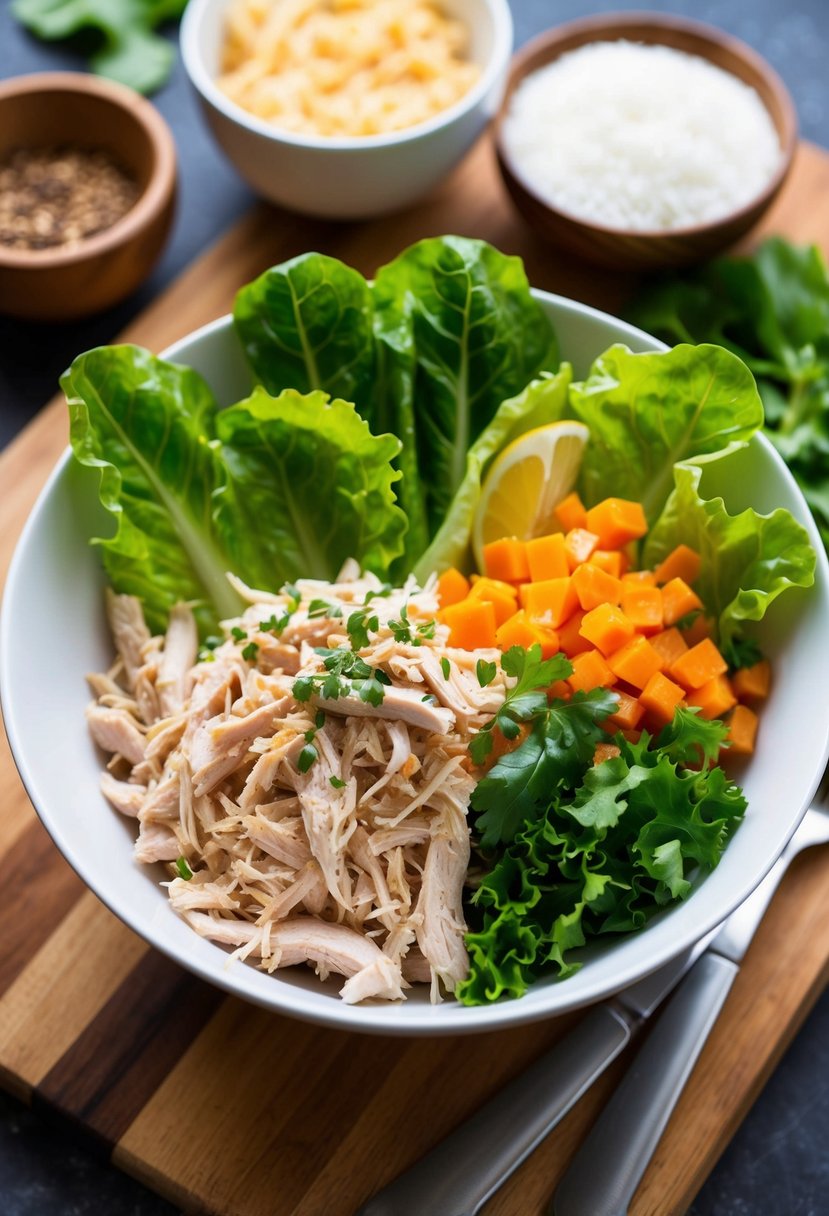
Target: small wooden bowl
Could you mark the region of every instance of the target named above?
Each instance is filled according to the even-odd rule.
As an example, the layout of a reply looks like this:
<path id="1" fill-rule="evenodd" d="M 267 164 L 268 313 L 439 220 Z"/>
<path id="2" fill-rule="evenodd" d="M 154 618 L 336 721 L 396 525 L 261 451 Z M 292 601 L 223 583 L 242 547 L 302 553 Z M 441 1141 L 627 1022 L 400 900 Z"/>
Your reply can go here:
<path id="1" fill-rule="evenodd" d="M 777 195 L 791 167 L 797 140 L 796 108 L 784 84 L 770 65 L 747 45 L 713 27 L 672 16 L 632 13 L 598 16 L 562 25 L 539 35 L 514 56 L 504 100 L 495 123 L 495 145 L 500 169 L 510 195 L 527 222 L 541 235 L 569 253 L 608 268 L 645 270 L 688 265 L 704 260 L 733 243 L 757 222 Z M 781 146 L 781 163 L 767 187 L 750 203 L 717 221 L 678 229 L 633 231 L 602 226 L 557 208 L 540 196 L 509 154 L 503 141 L 503 123 L 516 87 L 525 77 L 570 51 L 589 43 L 621 40 L 666 46 L 700 57 L 729 72 L 756 90 L 775 126 Z"/>
<path id="2" fill-rule="evenodd" d="M 0 311 L 20 318 L 60 321 L 96 313 L 128 295 L 146 278 L 164 246 L 175 208 L 176 162 L 174 142 L 167 124 L 151 104 L 126 87 L 99 78 L 70 72 L 35 74 L 0 82 L 0 163 L 15 149 L 66 146 L 106 152 L 137 180 L 140 194 L 132 208 L 111 227 L 66 250 L 58 246 L 36 251 L 18 250 L 0 244 Z"/>

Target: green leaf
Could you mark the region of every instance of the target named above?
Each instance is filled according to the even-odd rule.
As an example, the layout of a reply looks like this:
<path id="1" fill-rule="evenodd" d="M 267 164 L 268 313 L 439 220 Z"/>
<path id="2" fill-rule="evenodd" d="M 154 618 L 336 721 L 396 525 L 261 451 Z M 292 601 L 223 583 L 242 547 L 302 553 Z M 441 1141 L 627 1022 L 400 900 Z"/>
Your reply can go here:
<path id="1" fill-rule="evenodd" d="M 763 516 L 750 508 L 732 517 L 721 498 L 704 499 L 699 492 L 704 468 L 691 464 L 677 466 L 674 474 L 675 486 L 662 514 L 648 536 L 644 551 L 644 563 L 649 567 L 657 564 L 681 541 L 697 551 L 702 559 L 701 572 L 694 585 L 709 614 L 717 619 L 719 644 L 727 648 L 742 630 L 744 622 L 761 620 L 771 602 L 790 586 L 809 587 L 813 584 L 816 558 L 805 530 L 784 508 Z"/>
<path id="2" fill-rule="evenodd" d="M 521 393 L 502 402 L 491 421 L 468 450 L 463 478 L 432 542 L 414 567 L 415 576 L 422 582 L 431 574 L 452 566 L 463 571 L 476 568 L 470 545 L 470 537 L 484 477 L 495 455 L 523 434 L 562 418 L 566 411 L 572 370 L 569 364 L 563 364 L 555 375 L 544 374 L 541 378 L 531 381 Z"/>
<path id="3" fill-rule="evenodd" d="M 384 573 L 402 550 L 406 521 L 394 499 L 393 486 L 398 476 L 391 463 L 400 445 L 391 435 L 375 437 L 351 405 L 316 391 L 304 396 L 290 389 L 273 398 L 261 387 L 247 399 L 219 414 L 216 423 L 221 455 L 227 471 L 225 484 L 216 491 L 215 524 L 231 557 L 231 568 L 255 586 L 273 590 L 289 578 L 304 577 L 334 580 L 345 559 L 353 557 L 367 570 Z"/>
<path id="4" fill-rule="evenodd" d="M 624 346 L 613 346 L 595 362 L 587 379 L 570 387 L 571 414 L 590 428 L 590 440 L 585 451 L 578 490 L 589 507 L 610 494 L 642 502 L 649 524 L 656 519 L 672 489 L 674 462 L 721 452 L 744 442 L 763 424 L 763 410 L 752 375 L 737 357 L 715 346 L 679 346 L 667 353 L 633 354 Z"/>
<path id="5" fill-rule="evenodd" d="M 393 386 L 394 401 L 403 405 L 405 424 L 400 433 L 407 449 L 414 439 L 430 534 L 437 532 L 467 471 L 467 451 L 492 420 L 502 402 L 520 392 L 541 370 L 554 370 L 559 360 L 551 327 L 541 306 L 532 298 L 520 259 L 506 256 L 482 241 L 449 236 L 419 241 L 378 271 L 373 287 L 376 332 L 392 364 L 387 383 Z"/>
<path id="6" fill-rule="evenodd" d="M 69 403 L 71 444 L 78 463 L 99 471 L 99 497 L 115 526 L 111 536 L 96 539 L 111 584 L 116 591 L 135 595 L 142 601 L 149 626 L 156 633 L 165 630 L 170 609 L 177 601 L 192 602 L 202 637 L 217 631 L 219 619 L 238 615 L 243 603 L 227 582 L 226 571 L 233 569 L 245 578 L 246 568 L 232 559 L 232 550 L 215 534 L 212 523 L 213 497 L 225 474 L 210 440 L 215 430 L 216 404 L 208 387 L 195 371 L 158 359 L 135 345 L 96 348 L 76 358 L 60 381 Z"/>
<path id="7" fill-rule="evenodd" d="M 97 43 L 90 56 L 91 70 L 142 92 L 153 92 L 167 80 L 174 58 L 174 49 L 168 41 L 152 32 L 161 23 L 179 19 L 187 0 L 13 0 L 12 13 L 35 36 L 47 41 L 62 40 L 83 32 L 97 33 Z"/>

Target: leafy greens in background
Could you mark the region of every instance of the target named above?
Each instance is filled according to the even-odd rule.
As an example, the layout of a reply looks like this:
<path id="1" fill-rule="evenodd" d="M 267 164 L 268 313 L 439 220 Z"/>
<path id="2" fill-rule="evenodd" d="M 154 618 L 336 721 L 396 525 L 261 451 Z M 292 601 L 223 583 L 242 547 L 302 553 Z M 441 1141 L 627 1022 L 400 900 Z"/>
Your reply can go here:
<path id="1" fill-rule="evenodd" d="M 532 297 L 520 260 L 500 253 L 485 242 L 452 236 L 419 241 L 378 272 L 373 284 L 366 283 L 356 271 L 322 254 L 309 254 L 269 270 L 239 293 L 234 309 L 234 322 L 255 375 L 271 390 L 319 388 L 352 401 L 375 433 L 392 432 L 403 443 L 395 464 L 402 475 L 395 492 L 409 522 L 405 552 L 393 574 L 401 577 L 411 570 L 442 525 L 449 505 L 466 477 L 469 448 L 493 420 L 503 401 L 520 394 L 537 373 L 554 370 L 558 362 L 555 338 L 542 308 Z"/>
<path id="2" fill-rule="evenodd" d="M 243 605 L 225 577 L 228 571 L 265 590 L 277 591 L 285 582 L 304 575 L 332 579 L 348 556 L 382 576 L 402 549 L 406 522 L 391 489 L 398 476 L 390 464 L 400 445 L 391 435 L 375 437 L 351 405 L 318 392 L 303 396 L 291 390 L 274 399 L 261 387 L 247 400 L 219 413 L 209 388 L 195 371 L 161 360 L 135 346 L 110 346 L 79 355 L 61 380 L 70 406 L 70 438 L 77 461 L 100 471 L 99 493 L 102 504 L 115 520 L 115 535 L 98 541 L 113 589 L 140 597 L 152 630 L 164 631 L 171 606 L 181 600 L 193 603 L 202 636 L 214 632 L 219 618 L 237 615 Z"/>
<path id="3" fill-rule="evenodd" d="M 692 871 L 713 869 L 746 808 L 745 797 L 720 768 L 684 769 L 679 764 L 698 758 L 698 749 L 715 759 L 726 728 L 722 723 L 701 721 L 692 711 L 680 710 L 653 747 L 646 733 L 634 744 L 617 734 L 620 755 L 593 766 L 591 748 L 578 757 L 579 765 L 550 786 L 537 815 L 525 822 L 482 880 L 473 898 L 471 913 L 477 923 L 467 938 L 471 971 L 455 993 L 465 1005 L 485 1004 L 503 996 L 520 997 L 534 980 L 551 972 L 563 978 L 578 968 L 570 953 L 596 936 L 638 929 L 665 904 L 688 894 Z"/>
<path id="4" fill-rule="evenodd" d="M 12 13 L 32 34 L 46 41 L 62 40 L 78 35 L 91 35 L 96 45 L 89 57 L 91 71 L 120 82 L 142 93 L 151 93 L 164 84 L 169 75 L 175 55 L 173 44 L 154 32 L 163 23 L 176 21 L 183 13 L 187 0 L 12 0 Z"/>
<path id="5" fill-rule="evenodd" d="M 825 544 L 829 549 L 829 274 L 817 247 L 798 247 L 776 237 L 762 244 L 751 258 L 719 258 L 696 272 L 657 281 L 634 302 L 629 317 L 643 328 L 670 342 L 717 342 L 738 354 L 755 374 L 765 408 L 766 431 L 798 481 L 817 522 Z"/>

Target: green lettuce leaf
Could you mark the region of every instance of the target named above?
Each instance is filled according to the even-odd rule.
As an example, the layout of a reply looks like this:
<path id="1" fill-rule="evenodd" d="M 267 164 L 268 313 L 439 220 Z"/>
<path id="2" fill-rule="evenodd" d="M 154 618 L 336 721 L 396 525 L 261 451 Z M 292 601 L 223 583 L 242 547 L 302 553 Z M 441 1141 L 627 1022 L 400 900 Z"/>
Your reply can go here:
<path id="1" fill-rule="evenodd" d="M 233 568 L 229 550 L 215 537 L 212 526 L 213 495 L 224 474 L 210 441 L 214 434 L 216 406 L 212 393 L 200 376 L 190 369 L 164 361 L 133 345 L 96 348 L 76 358 L 61 380 L 69 404 L 71 444 L 77 461 L 100 472 L 99 491 L 101 503 L 114 519 L 114 535 L 94 540 L 101 546 L 104 565 L 114 590 L 141 598 L 151 630 L 164 631 L 170 609 L 177 601 L 191 601 L 203 635 L 215 631 L 217 619 L 238 614 L 242 603 L 226 579 L 226 571 Z"/>
<path id="2" fill-rule="evenodd" d="M 378 271 L 373 289 L 377 337 L 395 357 L 393 382 L 396 395 L 410 402 L 420 480 L 423 487 L 430 536 L 440 528 L 467 471 L 467 454 L 471 446 L 493 419 L 501 403 L 521 392 L 532 378 L 559 365 L 553 330 L 540 305 L 532 298 L 521 261 L 505 255 L 481 241 L 451 236 L 420 241 Z"/>
<path id="3" fill-rule="evenodd" d="M 590 434 L 578 485 L 586 505 L 592 505 L 609 494 L 642 502 L 649 522 L 655 521 L 672 489 L 674 462 L 727 451 L 731 445 L 743 443 L 762 425 L 763 409 L 751 374 L 737 357 L 717 346 L 679 346 L 668 352 L 635 355 L 622 345 L 613 346 L 596 360 L 587 379 L 570 387 L 570 414 L 590 427 Z"/>
<path id="4" fill-rule="evenodd" d="M 662 514 L 647 537 L 642 558 L 647 567 L 657 564 L 680 542 L 695 549 L 702 556 L 701 572 L 694 585 L 708 613 L 717 619 L 719 646 L 727 650 L 738 638 L 744 622 L 761 620 L 771 602 L 790 586 L 808 587 L 813 585 L 816 559 L 805 529 L 782 507 L 765 516 L 750 508 L 734 516 L 729 514 L 721 497 L 705 500 L 699 491 L 705 468 L 687 463 L 674 469 L 674 488 Z"/>
<path id="5" fill-rule="evenodd" d="M 494 456 L 520 436 L 536 428 L 560 419 L 566 412 L 572 370 L 569 364 L 563 364 L 558 372 L 532 381 L 523 391 L 500 405 L 493 419 L 469 449 L 463 479 L 446 513 L 443 523 L 426 551 L 414 566 L 415 576 L 422 582 L 432 573 L 453 566 L 462 570 L 473 569 L 475 564 L 470 545 L 470 536 L 484 476 Z"/>
<path id="6" fill-rule="evenodd" d="M 357 558 L 362 567 L 384 577 L 403 549 L 406 519 L 394 499 L 393 487 L 398 477 L 391 464 L 401 445 L 392 435 L 375 436 L 351 404 L 315 391 L 304 396 L 290 389 L 273 398 L 260 386 L 249 398 L 217 415 L 216 430 L 227 478 L 215 493 L 215 525 L 231 558 L 231 568 L 256 587 L 275 588 L 299 576 L 333 580 L 347 557 Z"/>
<path id="7" fill-rule="evenodd" d="M 770 238 L 749 257 L 717 259 L 699 270 L 662 280 L 646 288 L 630 309 L 633 322 L 669 342 L 717 342 L 738 354 L 755 374 L 764 406 L 767 432 L 796 478 L 817 521 L 825 545 L 829 548 L 829 299 L 829 274 L 819 248 L 795 246 L 780 238 Z"/>

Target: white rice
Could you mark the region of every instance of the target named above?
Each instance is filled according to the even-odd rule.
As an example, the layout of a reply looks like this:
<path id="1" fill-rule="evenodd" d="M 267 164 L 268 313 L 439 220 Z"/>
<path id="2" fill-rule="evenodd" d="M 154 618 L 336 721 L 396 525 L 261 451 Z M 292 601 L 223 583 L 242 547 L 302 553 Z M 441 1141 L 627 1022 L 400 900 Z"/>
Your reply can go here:
<path id="1" fill-rule="evenodd" d="M 754 89 L 703 59 L 666 47 L 618 41 L 585 45 L 526 77 L 515 91 L 503 127 L 504 145 L 517 171 L 531 189 L 557 208 L 603 226 L 626 230 L 673 230 L 713 221 L 751 202 L 771 180 L 781 160 L 781 148 L 771 117 Z"/>

